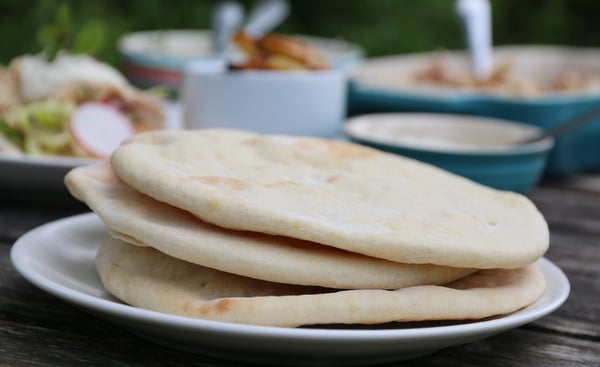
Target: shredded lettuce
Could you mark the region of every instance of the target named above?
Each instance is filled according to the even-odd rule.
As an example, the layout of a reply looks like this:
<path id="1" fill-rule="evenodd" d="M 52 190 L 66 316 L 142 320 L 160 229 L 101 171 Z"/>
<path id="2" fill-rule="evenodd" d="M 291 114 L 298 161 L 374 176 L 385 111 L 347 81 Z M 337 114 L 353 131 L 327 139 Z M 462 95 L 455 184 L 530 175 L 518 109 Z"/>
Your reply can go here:
<path id="1" fill-rule="evenodd" d="M 5 121 L 0 121 L 0 135 L 3 135 L 9 141 L 22 149 L 24 142 L 23 136 L 19 132 L 19 131 L 11 126 Z"/>
<path id="2" fill-rule="evenodd" d="M 68 125 L 69 117 L 74 109 L 74 105 L 70 103 L 53 101 L 44 101 L 11 109 L 4 117 L 4 122 L 0 124 L 0 133 L 23 149 L 25 153 L 36 155 L 59 155 L 68 154 L 73 143 L 73 139 L 68 129 Z"/>

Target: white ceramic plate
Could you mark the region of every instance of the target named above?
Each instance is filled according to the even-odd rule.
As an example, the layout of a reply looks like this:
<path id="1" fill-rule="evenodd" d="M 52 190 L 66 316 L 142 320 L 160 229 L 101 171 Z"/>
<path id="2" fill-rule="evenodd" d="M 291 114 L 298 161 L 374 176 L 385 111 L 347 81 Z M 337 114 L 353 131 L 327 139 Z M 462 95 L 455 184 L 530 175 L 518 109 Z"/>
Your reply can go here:
<path id="1" fill-rule="evenodd" d="M 510 315 L 474 322 L 444 324 L 438 323 L 387 324 L 380 327 L 338 326 L 315 328 L 284 328 L 242 325 L 180 317 L 132 307 L 118 301 L 104 290 L 96 273 L 94 259 L 99 242 L 107 235 L 103 223 L 92 213 L 67 218 L 46 224 L 27 233 L 16 242 L 11 251 L 11 259 L 16 269 L 29 281 L 38 287 L 62 299 L 127 328 L 132 332 L 149 340 L 178 349 L 225 359 L 281 365 L 298 365 L 333 364 L 348 365 L 384 363 L 412 358 L 444 348 L 484 338 L 538 319 L 552 312 L 564 302 L 568 295 L 570 287 L 567 278 L 560 269 L 546 259 L 540 259 L 539 265 L 546 279 L 547 287 L 543 295 L 534 305 Z"/>
<path id="2" fill-rule="evenodd" d="M 70 157 L 36 157 L 23 154 L 15 155 L 0 153 L 0 190 L 11 193 L 16 192 L 28 195 L 33 193 L 39 196 L 46 195 L 62 194 L 66 193 L 66 189 L 63 183 L 63 179 L 66 173 L 71 169 L 77 166 L 94 162 L 94 159 L 85 159 Z M 167 128 L 178 128 L 181 126 L 180 119 L 180 108 L 178 104 L 171 102 L 166 102 L 163 107 L 165 118 Z"/>

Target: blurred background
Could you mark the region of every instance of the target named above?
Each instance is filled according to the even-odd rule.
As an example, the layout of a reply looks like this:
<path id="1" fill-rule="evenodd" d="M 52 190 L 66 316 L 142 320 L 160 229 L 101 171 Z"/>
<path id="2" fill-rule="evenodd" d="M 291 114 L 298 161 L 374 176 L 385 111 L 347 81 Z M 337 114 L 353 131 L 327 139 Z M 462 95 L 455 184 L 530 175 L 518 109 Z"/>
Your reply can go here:
<path id="1" fill-rule="evenodd" d="M 79 47 L 105 61 L 118 66 L 120 61 L 117 46 L 117 39 L 125 33 L 142 30 L 171 29 L 208 29 L 210 22 L 210 10 L 217 1 L 199 0 L 70 0 L 0 0 L 0 63 L 7 64 L 13 57 L 26 53 L 38 53 L 47 40 L 61 38 L 73 48 Z M 454 10 L 454 0 L 291 0 L 291 14 L 276 31 L 344 39 L 361 45 L 368 57 L 441 49 L 463 48 L 462 35 Z M 600 2 L 585 0 L 492 0 L 493 38 L 495 44 L 557 44 L 583 46 L 600 46 L 600 30 L 597 19 L 600 9 Z M 242 0 L 248 9 L 254 1 Z"/>

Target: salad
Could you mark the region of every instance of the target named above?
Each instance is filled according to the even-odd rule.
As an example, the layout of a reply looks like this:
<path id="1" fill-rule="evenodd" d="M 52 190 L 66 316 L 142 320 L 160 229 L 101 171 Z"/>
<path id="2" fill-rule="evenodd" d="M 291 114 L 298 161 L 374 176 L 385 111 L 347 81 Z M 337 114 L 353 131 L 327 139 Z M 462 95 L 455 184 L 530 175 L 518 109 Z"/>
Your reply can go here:
<path id="1" fill-rule="evenodd" d="M 163 128 L 165 120 L 159 97 L 150 93 L 142 91 L 130 85 L 120 73 L 109 65 L 98 61 L 87 55 L 75 55 L 63 52 L 50 62 L 41 55 L 26 55 L 15 59 L 5 68 L 0 68 L 0 153 L 11 154 L 48 155 L 93 158 L 107 158 L 123 139 L 138 132 Z"/>

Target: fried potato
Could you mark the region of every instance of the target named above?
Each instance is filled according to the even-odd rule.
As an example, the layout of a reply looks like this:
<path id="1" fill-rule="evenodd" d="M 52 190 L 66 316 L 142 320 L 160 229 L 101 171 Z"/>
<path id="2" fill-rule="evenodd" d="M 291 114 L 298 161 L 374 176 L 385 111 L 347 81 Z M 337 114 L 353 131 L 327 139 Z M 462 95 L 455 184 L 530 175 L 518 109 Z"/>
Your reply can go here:
<path id="1" fill-rule="evenodd" d="M 316 49 L 307 43 L 297 38 L 290 37 L 276 34 L 270 34 L 258 39 L 254 39 L 249 35 L 243 32 L 237 32 L 232 39 L 234 43 L 246 56 L 244 62 L 231 65 L 231 69 L 236 70 L 279 70 L 283 71 L 302 70 L 325 70 L 329 68 L 328 64 Z"/>

